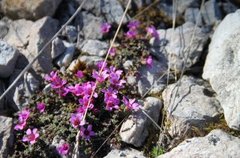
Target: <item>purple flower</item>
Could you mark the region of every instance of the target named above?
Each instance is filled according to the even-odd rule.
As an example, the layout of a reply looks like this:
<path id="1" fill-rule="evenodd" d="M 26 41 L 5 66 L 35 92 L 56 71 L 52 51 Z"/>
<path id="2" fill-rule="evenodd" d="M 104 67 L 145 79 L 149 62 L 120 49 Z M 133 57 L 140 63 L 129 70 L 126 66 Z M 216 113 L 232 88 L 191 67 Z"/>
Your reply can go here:
<path id="1" fill-rule="evenodd" d="M 105 34 L 109 32 L 111 27 L 112 26 L 108 23 L 103 23 L 101 26 L 101 33 Z"/>
<path id="2" fill-rule="evenodd" d="M 77 84 L 73 86 L 68 86 L 67 89 L 69 90 L 66 90 L 72 93 L 77 96 L 82 96 L 84 94 L 84 90 L 82 85 L 78 84 Z"/>
<path id="3" fill-rule="evenodd" d="M 81 99 L 79 99 L 79 102 L 83 107 L 91 109 L 95 106 L 92 104 L 92 100 L 91 99 L 90 103 L 88 107 L 89 99 L 90 96 L 86 95 Z"/>
<path id="4" fill-rule="evenodd" d="M 112 47 L 109 52 L 109 53 L 111 56 L 115 56 L 116 54 L 116 48 L 114 47 Z"/>
<path id="5" fill-rule="evenodd" d="M 147 27 L 146 30 L 147 30 L 147 34 L 149 34 L 151 36 L 156 38 L 157 40 L 159 37 L 159 35 L 155 27 L 151 25 L 152 26 Z"/>
<path id="6" fill-rule="evenodd" d="M 79 78 L 83 78 L 84 76 L 84 75 L 83 71 L 80 70 L 79 69 L 75 75 Z"/>
<path id="7" fill-rule="evenodd" d="M 127 26 L 129 29 L 130 30 L 135 30 L 139 27 L 140 23 L 140 22 L 136 20 L 134 21 L 130 21 Z"/>
<path id="8" fill-rule="evenodd" d="M 134 101 L 137 99 L 130 99 L 128 100 L 124 95 L 123 97 L 123 103 L 126 105 L 127 109 L 133 110 L 136 111 L 140 108 L 140 105 Z"/>
<path id="9" fill-rule="evenodd" d="M 26 121 L 24 120 L 22 121 L 18 121 L 18 125 L 17 123 L 14 128 L 16 130 L 23 130 L 26 125 Z"/>
<path id="10" fill-rule="evenodd" d="M 70 147 L 68 143 L 61 143 L 57 148 L 58 153 L 61 155 L 67 155 L 69 151 Z"/>
<path id="11" fill-rule="evenodd" d="M 123 88 L 123 84 L 127 82 L 126 81 L 121 79 L 121 75 L 123 71 L 121 70 L 116 70 L 116 68 L 112 66 L 110 68 L 109 78 L 110 84 L 118 88 Z"/>
<path id="12" fill-rule="evenodd" d="M 63 87 L 67 82 L 66 80 L 62 80 L 58 75 L 57 72 L 52 71 L 50 74 L 51 75 L 46 75 L 45 78 L 45 80 L 49 81 L 51 83 L 51 87 L 54 89 L 59 89 Z"/>
<path id="13" fill-rule="evenodd" d="M 151 67 L 152 67 L 153 61 L 152 56 L 150 54 L 146 59 L 146 64 Z"/>
<path id="14" fill-rule="evenodd" d="M 25 121 L 29 118 L 30 114 L 30 110 L 26 109 L 22 110 L 18 115 L 18 119 L 20 122 Z"/>
<path id="15" fill-rule="evenodd" d="M 80 129 L 80 136 L 81 136 L 85 139 L 89 141 L 92 136 L 96 136 L 95 135 L 94 131 L 92 131 L 92 125 L 88 125 L 87 128 L 84 128 L 83 125 Z"/>
<path id="16" fill-rule="evenodd" d="M 135 30 L 130 30 L 126 33 L 125 34 L 128 39 L 131 39 L 136 38 L 137 34 L 137 31 Z"/>
<path id="17" fill-rule="evenodd" d="M 26 135 L 23 137 L 22 141 L 25 142 L 30 142 L 30 144 L 34 144 L 39 136 L 38 130 L 35 128 L 33 130 L 29 129 L 26 131 Z"/>
<path id="18" fill-rule="evenodd" d="M 115 90 L 111 88 L 107 88 L 109 89 L 103 90 L 101 91 L 104 92 L 104 101 L 106 105 L 106 110 L 111 111 L 114 109 L 119 109 L 119 104 L 120 102 L 117 96 L 117 93 L 119 93 Z"/>
<path id="19" fill-rule="evenodd" d="M 83 114 L 81 113 L 76 113 L 74 114 L 75 113 L 71 114 L 71 116 L 70 121 L 73 127 L 76 128 L 85 124 L 85 121 L 83 119 Z"/>
<path id="20" fill-rule="evenodd" d="M 94 70 L 92 76 L 94 78 L 99 82 L 101 83 L 105 81 L 108 77 L 109 75 L 108 76 L 108 71 L 106 70 L 104 70 L 100 73 Z"/>
<path id="21" fill-rule="evenodd" d="M 45 104 L 41 102 L 42 103 L 37 103 L 37 109 L 41 112 L 39 113 L 43 113 L 45 110 L 46 105 Z"/>
<path id="22" fill-rule="evenodd" d="M 107 70 L 107 63 L 103 61 L 99 61 L 97 64 L 98 70 L 102 70 L 101 69 L 103 66 L 103 70 Z"/>

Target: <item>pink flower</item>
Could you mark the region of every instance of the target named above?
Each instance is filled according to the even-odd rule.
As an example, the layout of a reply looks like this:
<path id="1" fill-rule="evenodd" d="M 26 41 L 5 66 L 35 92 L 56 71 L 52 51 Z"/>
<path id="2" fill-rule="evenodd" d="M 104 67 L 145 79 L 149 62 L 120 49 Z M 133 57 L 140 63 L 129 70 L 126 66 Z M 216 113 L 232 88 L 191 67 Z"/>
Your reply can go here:
<path id="1" fill-rule="evenodd" d="M 95 106 L 92 104 L 92 100 L 91 99 L 90 103 L 88 107 L 89 99 L 90 96 L 86 95 L 81 99 L 79 99 L 79 103 L 84 107 L 86 108 L 89 107 L 87 108 L 91 109 Z"/>
<path id="2" fill-rule="evenodd" d="M 67 82 L 66 80 L 62 80 L 58 75 L 57 72 L 52 71 L 50 74 L 51 75 L 46 75 L 45 78 L 45 80 L 49 81 L 51 83 L 51 87 L 54 89 L 59 89 L 63 87 Z"/>
<path id="3" fill-rule="evenodd" d="M 18 114 L 19 118 L 18 119 L 20 122 L 25 121 L 29 118 L 30 114 L 30 110 L 26 109 L 23 110 Z"/>
<path id="4" fill-rule="evenodd" d="M 100 73 L 94 70 L 92 76 L 94 78 L 100 83 L 104 82 L 108 77 L 109 75 L 108 76 L 108 71 L 106 70 L 104 70 Z"/>
<path id="5" fill-rule="evenodd" d="M 23 130 L 26 125 L 26 121 L 24 119 L 23 121 L 19 121 L 17 125 L 15 125 L 14 129 L 17 130 Z"/>
<path id="6" fill-rule="evenodd" d="M 79 69 L 75 75 L 79 78 L 83 78 L 84 76 L 84 75 L 83 71 L 80 70 Z"/>
<path id="7" fill-rule="evenodd" d="M 124 95 L 123 97 L 123 103 L 126 105 L 127 109 L 133 110 L 136 111 L 140 108 L 140 105 L 134 101 L 137 99 L 130 99 L 128 100 Z"/>
<path id="8" fill-rule="evenodd" d="M 45 110 L 46 105 L 45 104 L 41 102 L 42 103 L 37 103 L 37 109 L 41 112 L 39 113 L 43 113 Z"/>
<path id="9" fill-rule="evenodd" d="M 137 31 L 135 30 L 130 30 L 126 33 L 125 34 L 128 39 L 131 39 L 136 38 L 137 34 Z"/>
<path id="10" fill-rule="evenodd" d="M 83 119 L 83 114 L 81 113 L 74 113 L 76 114 L 71 114 L 71 116 L 70 121 L 73 127 L 76 128 L 85 124 L 85 121 Z"/>
<path id="11" fill-rule="evenodd" d="M 117 93 L 119 93 L 115 90 L 111 88 L 107 88 L 109 89 L 103 90 L 101 91 L 104 92 L 104 101 L 106 105 L 106 110 L 111 111 L 114 109 L 119 109 L 119 104 L 120 102 L 117 96 Z"/>
<path id="12" fill-rule="evenodd" d="M 147 32 L 148 35 L 149 33 L 149 35 L 158 39 L 159 37 L 159 35 L 155 27 L 151 25 L 152 26 L 150 26 L 146 28 Z"/>
<path id="13" fill-rule="evenodd" d="M 116 48 L 114 47 L 113 46 L 110 50 L 109 54 L 112 56 L 115 56 L 116 54 Z"/>
<path id="14" fill-rule="evenodd" d="M 111 27 L 112 26 L 108 23 L 103 23 L 101 26 L 101 33 L 105 34 L 109 32 Z"/>
<path id="15" fill-rule="evenodd" d="M 95 136 L 95 134 L 92 130 L 92 125 L 88 125 L 87 128 L 84 128 L 83 125 L 80 129 L 80 136 L 81 136 L 85 139 L 89 141 L 92 136 Z"/>
<path id="16" fill-rule="evenodd" d="M 22 141 L 25 142 L 30 142 L 30 144 L 34 144 L 36 141 L 36 140 L 39 136 L 38 130 L 36 128 L 32 129 L 34 130 L 28 129 L 26 132 L 27 135 L 23 137 Z"/>
<path id="17" fill-rule="evenodd" d="M 99 61 L 97 64 L 98 70 L 102 70 L 101 69 L 103 66 L 103 70 L 107 70 L 107 63 L 103 61 Z"/>
<path id="18" fill-rule="evenodd" d="M 129 22 L 127 26 L 129 29 L 130 30 L 135 30 L 139 27 L 140 23 L 140 22 L 136 20 L 134 21 Z"/>
<path id="19" fill-rule="evenodd" d="M 58 154 L 59 153 L 61 155 L 67 155 L 69 151 L 70 147 L 68 143 L 63 143 L 61 144 L 57 147 Z"/>
<path id="20" fill-rule="evenodd" d="M 121 70 L 116 70 L 116 68 L 112 66 L 110 67 L 109 80 L 111 85 L 116 87 L 119 88 L 123 88 L 123 84 L 127 83 L 126 82 L 125 80 L 121 79 L 121 75 L 123 71 Z"/>
<path id="21" fill-rule="evenodd" d="M 152 56 L 150 54 L 146 59 L 146 64 L 151 67 L 152 67 L 153 61 Z"/>

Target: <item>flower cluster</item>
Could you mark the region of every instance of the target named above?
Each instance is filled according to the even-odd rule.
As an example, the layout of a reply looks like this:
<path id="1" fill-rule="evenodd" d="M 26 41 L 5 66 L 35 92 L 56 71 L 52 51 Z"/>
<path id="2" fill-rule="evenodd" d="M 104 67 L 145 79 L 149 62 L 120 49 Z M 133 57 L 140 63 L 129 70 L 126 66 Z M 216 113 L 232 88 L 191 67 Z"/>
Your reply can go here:
<path id="1" fill-rule="evenodd" d="M 15 125 L 14 129 L 17 130 L 23 130 L 26 125 L 26 121 L 27 121 L 30 115 L 30 110 L 29 109 L 26 109 L 22 110 L 22 111 L 18 113 L 18 124 Z"/>

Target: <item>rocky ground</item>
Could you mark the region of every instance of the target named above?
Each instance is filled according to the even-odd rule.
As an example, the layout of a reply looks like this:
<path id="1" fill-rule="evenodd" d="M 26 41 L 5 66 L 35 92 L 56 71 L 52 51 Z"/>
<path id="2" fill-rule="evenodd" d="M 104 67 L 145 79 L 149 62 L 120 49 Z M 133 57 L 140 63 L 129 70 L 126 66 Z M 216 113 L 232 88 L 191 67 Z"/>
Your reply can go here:
<path id="1" fill-rule="evenodd" d="M 95 152 L 115 128 L 116 130 L 101 151 L 93 157 L 104 157 L 109 158 L 132 157 L 184 158 L 195 157 L 199 158 L 218 157 L 222 158 L 229 157 L 236 158 L 240 157 L 240 75 L 240 9 L 240 0 L 179 0 L 174 3 L 167 0 L 160 1 L 146 0 L 133 0 L 126 16 L 123 21 L 123 26 L 115 44 L 118 54 L 108 57 L 108 63 L 122 69 L 127 86 L 121 93 L 133 97 L 142 105 L 142 109 L 132 113 L 124 114 L 117 112 L 110 116 L 105 113 L 103 119 L 99 114 L 99 124 L 95 130 L 103 131 L 103 135 L 86 145 L 91 152 Z M 66 129 L 64 137 L 70 141 L 70 155 L 63 156 L 50 152 L 55 157 L 70 157 L 74 155 L 73 151 L 76 132 L 65 120 L 69 120 L 70 115 L 65 113 L 63 118 L 57 115 L 63 111 L 72 112 L 76 105 L 70 105 L 71 101 L 61 101 L 50 89 L 43 77 L 53 70 L 57 70 L 73 83 L 75 78 L 70 75 L 80 69 L 86 73 L 96 67 L 98 61 L 102 61 L 106 55 L 114 34 L 127 5 L 128 0 L 87 0 L 82 9 L 73 20 L 51 43 L 37 59 L 31 67 L 0 102 L 0 157 L 23 157 L 27 155 L 32 158 L 41 148 L 27 147 L 18 140 L 21 135 L 14 128 L 17 121 L 16 112 L 37 102 L 46 99 L 48 103 L 55 104 L 56 108 L 51 109 L 52 116 L 41 122 L 45 132 L 49 130 L 46 123 L 52 120 L 59 120 Z M 38 54 L 41 49 L 57 32 L 74 13 L 83 0 L 37 0 L 33 1 L 17 0 L 0 0 L 0 94 L 2 94 L 21 72 Z M 141 35 L 136 39 L 125 39 L 124 33 L 127 29 L 127 23 L 137 19 L 140 23 Z M 154 25 L 160 38 L 151 38 L 144 36 L 145 26 Z M 43 136 L 51 146 L 51 151 L 56 148 L 60 135 L 54 133 L 54 138 Z M 112 25 L 111 32 L 107 36 L 101 32 L 101 25 L 106 22 Z M 151 67 L 145 64 L 142 58 L 147 55 L 151 55 L 153 59 Z M 110 121 L 112 125 L 104 125 L 106 116 L 117 121 Z M 41 115 L 33 114 L 34 118 L 29 125 L 33 125 Z M 80 156 L 90 157 L 92 153 Z M 45 157 L 49 156 L 45 155 L 48 151 L 40 156 Z M 80 147 L 78 152 L 85 150 Z M 58 132 L 55 128 L 52 132 Z"/>

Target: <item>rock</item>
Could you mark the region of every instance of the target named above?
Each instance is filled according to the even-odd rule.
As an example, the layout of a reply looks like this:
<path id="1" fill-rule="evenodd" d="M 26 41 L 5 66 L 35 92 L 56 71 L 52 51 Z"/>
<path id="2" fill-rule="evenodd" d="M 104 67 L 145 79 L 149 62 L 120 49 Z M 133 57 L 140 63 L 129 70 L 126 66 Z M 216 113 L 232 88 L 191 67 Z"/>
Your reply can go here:
<path id="1" fill-rule="evenodd" d="M 141 96 L 143 96 L 150 88 L 152 89 L 148 92 L 151 93 L 157 93 L 162 91 L 165 87 L 166 82 L 166 78 L 164 74 L 167 70 L 167 66 L 166 61 L 163 60 L 165 59 L 159 60 L 157 60 L 153 59 L 153 65 L 155 66 L 149 67 L 145 65 L 143 66 L 139 69 L 139 76 L 137 81 L 138 91 Z"/>
<path id="2" fill-rule="evenodd" d="M 151 0 L 135 0 L 133 1 L 132 1 L 129 9 L 143 9 L 144 6 L 147 6 L 151 4 L 152 3 L 154 2 Z M 129 0 L 118 0 L 123 4 L 124 8 L 126 8 L 128 1 Z"/>
<path id="3" fill-rule="evenodd" d="M 1 7 L 3 12 L 8 16 L 14 19 L 26 19 L 37 20 L 43 17 L 48 16 L 53 16 L 58 6 L 61 2 L 61 0 L 36 0 L 32 1 L 18 0 L 2 0 L 1 3 Z"/>
<path id="4" fill-rule="evenodd" d="M 123 141 L 130 144 L 135 145 L 133 146 L 138 147 L 142 146 L 149 133 L 148 131 L 150 126 L 152 123 L 150 119 L 140 110 L 138 110 L 138 111 L 129 116 L 129 117 L 122 125 L 120 131 L 120 136 L 122 140 Z M 156 122 L 158 122 L 159 117 L 161 108 L 162 108 L 162 101 L 157 98 L 151 97 L 147 97 L 144 103 L 144 107 L 143 108 L 148 115 Z"/>
<path id="5" fill-rule="evenodd" d="M 11 46 L 5 42 L 1 40 L 0 41 L 0 77 L 3 78 L 9 77 L 12 73 L 15 67 L 16 62 L 19 55 L 19 51 L 15 48 Z"/>
<path id="6" fill-rule="evenodd" d="M 36 57 L 38 54 L 41 48 L 50 40 L 57 31 L 58 27 L 58 21 L 53 19 L 49 17 L 44 17 L 34 23 L 30 21 L 24 20 L 19 20 L 11 22 L 10 21 L 10 26 L 11 26 L 8 33 L 4 38 L 5 41 L 19 49 L 19 51 L 29 60 L 27 61 L 32 61 L 34 57 Z M 45 50 L 43 54 L 39 57 L 33 65 L 33 68 L 36 72 L 41 73 L 49 73 L 52 69 L 52 67 L 51 46 L 49 45 Z"/>
<path id="7" fill-rule="evenodd" d="M 103 158 L 114 158 L 112 157 L 117 158 L 146 158 L 143 154 L 143 153 L 137 150 L 130 148 L 126 148 L 128 149 L 119 149 L 121 150 L 115 149 L 111 150 L 111 152 Z"/>
<path id="8" fill-rule="evenodd" d="M 71 43 L 73 43 L 77 40 L 78 32 L 75 26 L 67 25 L 63 31 L 63 35 L 68 38 L 66 39 Z"/>
<path id="9" fill-rule="evenodd" d="M 124 12 L 124 11 L 119 1 L 117 0 L 102 0 L 101 6 L 102 6 L 101 10 L 103 14 L 104 14 L 106 18 L 109 23 L 115 23 L 120 24 L 120 21 Z M 123 21 L 123 23 L 126 23 L 128 19 L 125 17 Z"/>
<path id="10" fill-rule="evenodd" d="M 203 24 L 203 22 L 202 17 L 198 8 L 187 8 L 184 15 L 185 22 L 191 22 L 195 24 L 197 23 L 198 26 L 202 26 Z"/>
<path id="11" fill-rule="evenodd" d="M 227 3 L 222 3 L 222 8 L 225 15 L 235 12 L 235 11 L 239 8 L 233 4 L 229 1 L 225 2 Z"/>
<path id="12" fill-rule="evenodd" d="M 5 85 L 3 81 L 1 79 L 0 82 L 0 96 L 4 93 L 5 89 Z M 0 111 L 3 111 L 5 108 L 5 104 L 4 106 L 5 100 L 4 102 L 5 98 L 1 100 L 0 101 Z"/>
<path id="13" fill-rule="evenodd" d="M 101 26 L 104 21 L 102 17 L 97 17 L 89 13 L 85 12 L 81 12 L 81 13 L 75 21 L 76 25 L 80 26 L 81 29 L 82 27 L 82 33 L 85 39 L 101 39 L 103 36 L 100 30 Z"/>
<path id="14" fill-rule="evenodd" d="M 210 0 L 206 2 L 205 2 L 202 12 L 203 19 L 205 23 L 205 24 L 209 25 L 213 25 L 217 23 L 218 21 L 222 19 L 222 14 L 220 8 L 217 3 L 216 0 Z"/>
<path id="15" fill-rule="evenodd" d="M 72 61 L 75 51 L 75 44 L 72 44 L 64 41 L 65 48 L 66 48 L 64 53 L 57 59 L 56 60 L 56 64 L 60 67 L 65 67 L 65 68 L 69 66 Z"/>
<path id="16" fill-rule="evenodd" d="M 163 91 L 162 95 L 164 102 L 164 109 L 166 110 L 168 119 L 173 122 L 177 120 L 181 120 L 187 124 L 193 125 L 197 127 L 204 127 L 208 123 L 213 121 L 217 116 L 221 114 L 222 110 L 221 106 L 217 100 L 213 91 L 209 85 L 201 79 L 197 79 L 193 77 L 183 76 L 181 80 L 176 83 L 170 85 Z M 186 129 L 178 129 L 181 131 Z M 179 128 L 178 126 L 173 128 Z M 180 87 L 179 82 L 181 82 Z"/>
<path id="17" fill-rule="evenodd" d="M 0 116 L 0 157 L 2 158 L 6 158 L 8 157 L 9 149 L 12 147 L 13 143 L 13 130 L 12 125 L 13 123 L 12 118 L 3 116 Z"/>
<path id="18" fill-rule="evenodd" d="M 129 70 L 129 67 L 130 69 L 133 65 L 133 61 L 129 60 L 126 60 L 123 64 L 123 66 L 125 70 Z"/>
<path id="19" fill-rule="evenodd" d="M 83 43 L 78 47 L 80 47 L 79 49 L 83 52 L 87 53 L 87 54 L 95 56 L 99 56 L 101 57 L 106 55 L 109 45 L 108 43 L 96 40 L 90 40 L 92 39 L 83 41 Z"/>
<path id="20" fill-rule="evenodd" d="M 237 137 L 232 136 L 219 129 L 218 129 L 211 131 L 207 136 L 203 137 L 197 137 L 189 139 L 186 140 L 171 150 L 171 151 L 157 157 L 158 158 L 177 158 L 175 157 L 187 158 L 191 157 L 192 158 L 210 158 L 208 157 L 215 158 L 227 158 L 225 157 L 238 158 L 240 155 L 240 150 L 239 152 L 240 144 L 240 139 Z"/>
<path id="21" fill-rule="evenodd" d="M 29 102 L 30 97 L 35 93 L 36 93 L 39 88 L 40 83 L 36 78 L 34 74 L 29 72 L 26 72 L 23 76 L 15 85 L 9 92 L 7 95 L 7 99 L 9 104 L 13 109 L 18 110 L 19 110 L 18 107 L 22 107 L 27 105 Z M 11 84 L 21 72 L 23 70 L 16 69 L 10 77 L 9 82 L 9 84 Z"/>
<path id="22" fill-rule="evenodd" d="M 198 61 L 201 55 L 205 45 L 207 42 L 208 38 L 208 34 L 204 32 L 205 31 L 198 27 L 196 27 L 194 39 L 192 41 L 192 35 L 195 28 L 194 24 L 190 22 L 188 22 L 178 27 L 174 30 L 172 28 L 165 30 L 158 30 L 158 32 L 161 37 L 160 41 L 156 40 L 153 38 L 150 42 L 153 46 L 153 50 L 154 55 L 160 58 L 163 53 L 168 59 L 170 63 L 170 67 L 171 69 L 176 71 L 177 72 L 182 72 L 184 63 L 186 64 L 185 68 L 189 68 L 190 67 Z M 184 58 L 187 58 L 186 63 L 185 62 Z M 191 47 L 190 45 L 191 42 Z"/>
<path id="23" fill-rule="evenodd" d="M 7 22 L 1 21 L 0 22 L 0 39 L 3 39 L 6 35 L 8 33 L 8 29 L 9 29 L 6 23 Z"/>
<path id="24" fill-rule="evenodd" d="M 63 54 L 66 48 L 65 47 L 63 41 L 59 38 L 58 37 L 56 38 L 52 41 L 52 45 L 51 54 L 52 59 L 54 59 L 58 57 L 62 54 Z"/>
<path id="25" fill-rule="evenodd" d="M 199 8 L 200 6 L 200 2 L 202 1 L 198 0 L 179 0 L 175 2 L 177 3 L 176 4 L 178 13 L 182 14 L 189 8 Z"/>
<path id="26" fill-rule="evenodd" d="M 80 56 L 78 59 L 82 62 L 86 63 L 86 65 L 88 68 L 92 68 L 96 66 L 99 61 L 103 61 L 103 58 L 102 58 L 98 56 L 90 56 L 82 55 L 84 56 Z"/>
<path id="27" fill-rule="evenodd" d="M 240 103 L 239 105 L 240 99 L 240 94 L 239 90 L 240 86 L 239 82 L 240 80 L 239 76 L 240 70 L 239 63 L 240 65 L 240 52 L 238 51 L 240 48 L 240 21 L 239 23 L 240 17 L 240 10 L 235 11 L 237 12 L 227 15 L 219 25 L 215 31 L 213 35 L 212 40 L 209 46 L 209 50 L 204 67 L 203 73 L 202 77 L 210 82 L 213 89 L 217 94 L 217 97 L 220 103 L 223 108 L 226 121 L 229 127 L 235 129 L 240 130 Z"/>
<path id="28" fill-rule="evenodd" d="M 135 85 L 137 83 L 136 78 L 136 76 L 130 75 L 128 75 L 127 78 L 127 83 L 131 85 Z"/>
<path id="29" fill-rule="evenodd" d="M 85 1 L 85 3 L 83 5 L 84 10 L 88 10 L 87 11 L 92 13 L 97 16 L 100 16 L 101 14 L 101 7 L 102 3 L 101 5 L 102 2 L 97 0 L 92 0 L 94 1 Z M 80 4 L 82 4 L 83 0 L 75 0 Z"/>

